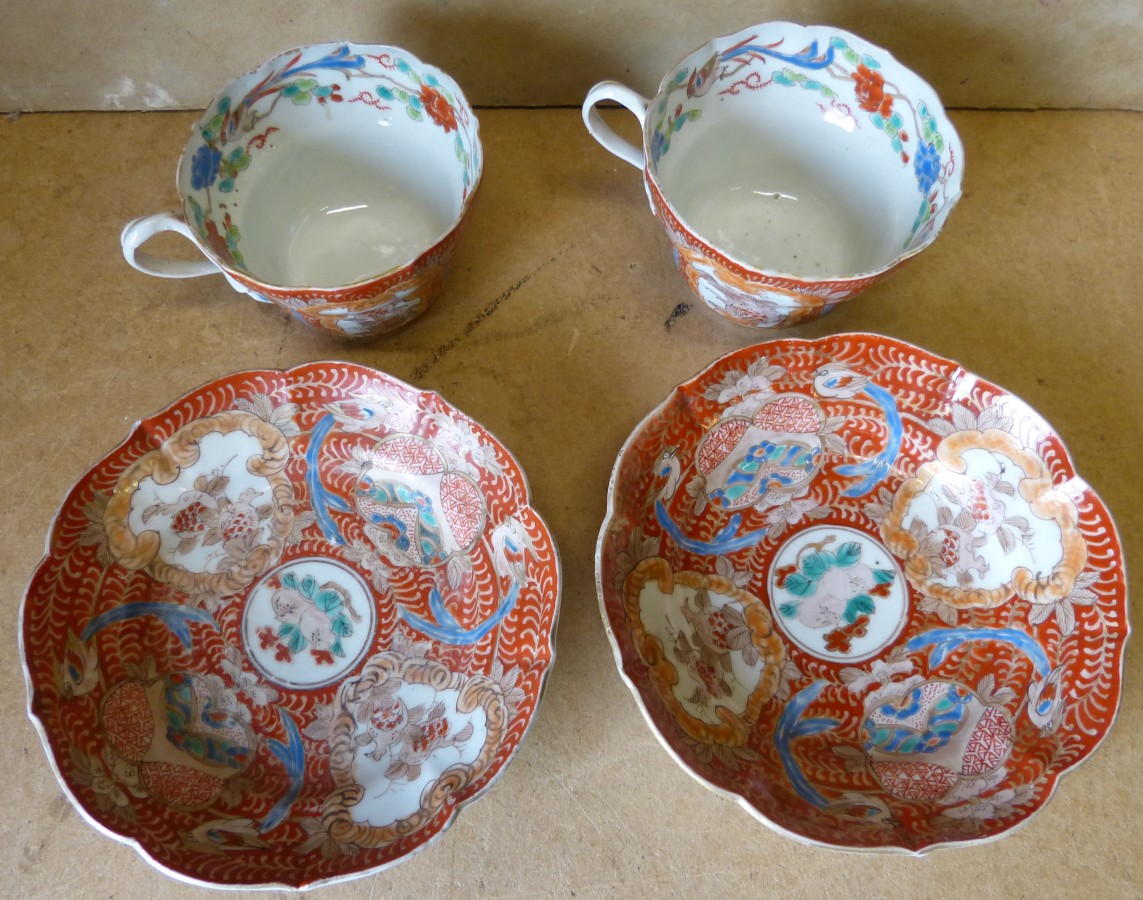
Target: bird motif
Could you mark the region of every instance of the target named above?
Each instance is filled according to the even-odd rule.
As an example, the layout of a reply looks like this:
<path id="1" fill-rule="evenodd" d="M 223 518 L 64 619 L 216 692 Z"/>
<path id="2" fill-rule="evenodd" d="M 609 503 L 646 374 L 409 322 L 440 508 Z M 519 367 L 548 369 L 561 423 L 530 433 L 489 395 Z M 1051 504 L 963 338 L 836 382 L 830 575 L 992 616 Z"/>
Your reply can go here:
<path id="1" fill-rule="evenodd" d="M 896 824 L 891 811 L 883 799 L 863 792 L 847 791 L 826 806 L 825 810 L 839 816 L 869 827 L 892 827 Z"/>
<path id="2" fill-rule="evenodd" d="M 224 856 L 236 849 L 267 849 L 271 847 L 270 843 L 260 837 L 255 820 L 248 818 L 233 818 L 231 819 L 214 819 L 207 821 L 187 832 L 180 832 L 180 837 L 185 847 L 201 853 L 210 853 Z"/>
<path id="3" fill-rule="evenodd" d="M 1065 667 L 1061 665 L 1051 670 L 1043 680 L 1030 683 L 1027 693 L 1028 705 L 1028 718 L 1045 734 L 1050 734 L 1057 730 L 1062 721 L 1062 712 L 1066 693 L 1061 683 Z"/>
<path id="4" fill-rule="evenodd" d="M 686 90 L 687 96 L 691 98 L 700 97 L 708 92 L 713 83 L 712 77 L 722 64 L 723 59 L 721 54 L 715 54 L 702 66 L 694 70 L 689 77 Z"/>
<path id="5" fill-rule="evenodd" d="M 764 45 L 752 43 L 756 37 L 752 35 L 735 45 L 711 57 L 707 62 L 692 73 L 687 84 L 687 97 L 698 97 L 708 92 L 717 78 L 713 77 L 722 66 L 732 63 L 738 63 L 732 70 L 720 72 L 720 77 L 730 77 L 754 61 L 771 58 L 809 69 L 826 69 L 833 63 L 834 51 L 832 44 L 820 53 L 816 39 L 797 54 L 782 53 L 776 49 L 783 43 L 781 39 L 773 43 Z"/>
<path id="6" fill-rule="evenodd" d="M 508 516 L 492 533 L 491 540 L 493 551 L 493 566 L 499 576 L 510 580 L 519 586 L 527 583 L 527 556 L 535 551 L 531 540 L 521 523 L 514 516 Z"/>
<path id="7" fill-rule="evenodd" d="M 841 399 L 852 399 L 864 390 L 871 380 L 868 376 L 858 374 L 849 367 L 843 363 L 830 363 L 820 368 L 814 375 L 814 389 L 819 395 Z"/>
<path id="8" fill-rule="evenodd" d="M 376 429 L 383 424 L 399 430 L 413 414 L 415 408 L 397 391 L 376 390 L 358 392 L 352 397 L 328 403 L 325 407 L 344 431 L 359 432 Z"/>
<path id="9" fill-rule="evenodd" d="M 87 645 L 73 633 L 69 632 L 66 644 L 66 650 L 58 666 L 58 682 L 65 696 L 70 699 L 90 693 L 98 684 L 100 671 L 95 647 Z"/>
<path id="10" fill-rule="evenodd" d="M 860 462 L 838 466 L 835 471 L 840 475 L 858 479 L 841 493 L 848 497 L 857 497 L 868 493 L 887 476 L 900 450 L 903 437 L 903 424 L 893 396 L 886 390 L 873 382 L 869 376 L 859 374 L 843 363 L 830 363 L 820 368 L 814 375 L 814 390 L 821 396 L 836 399 L 853 399 L 863 394 L 873 400 L 882 410 L 886 419 L 887 433 L 885 447 L 876 455 Z"/>
<path id="11" fill-rule="evenodd" d="M 662 479 L 662 483 L 657 492 L 655 498 L 666 504 L 672 499 L 677 490 L 682 478 L 681 465 L 675 448 L 668 448 L 661 454 L 656 474 L 657 479 Z"/>

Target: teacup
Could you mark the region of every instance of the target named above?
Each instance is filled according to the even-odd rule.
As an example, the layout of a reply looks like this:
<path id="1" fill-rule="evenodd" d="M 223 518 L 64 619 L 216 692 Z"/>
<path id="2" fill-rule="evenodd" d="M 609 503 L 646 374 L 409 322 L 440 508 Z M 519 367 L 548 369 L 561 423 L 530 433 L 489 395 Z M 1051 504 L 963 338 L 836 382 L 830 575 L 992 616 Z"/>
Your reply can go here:
<path id="1" fill-rule="evenodd" d="M 281 53 L 223 88 L 194 125 L 175 174 L 182 212 L 160 213 L 129 222 L 120 237 L 126 259 L 138 270 L 161 277 L 190 277 L 222 272 L 236 291 L 285 307 L 305 323 L 342 336 L 372 336 L 395 329 L 422 314 L 439 293 L 460 232 L 469 215 L 482 172 L 482 149 L 475 115 L 454 79 L 403 50 L 392 46 L 333 43 L 306 46 Z M 139 246 L 160 231 L 175 231 L 192 240 L 207 259 L 188 261 L 158 258 Z"/>
<path id="2" fill-rule="evenodd" d="M 673 246 L 677 265 L 693 290 L 715 310 L 744 325 L 764 327 L 788 326 L 820 315 L 882 279 L 933 242 L 960 195 L 964 149 L 933 88 L 883 50 L 840 29 L 778 22 L 761 24 L 711 41 L 690 54 L 669 71 L 651 100 L 616 82 L 602 82 L 591 89 L 582 108 L 586 127 L 606 149 L 643 171 L 647 195 Z M 613 133 L 595 107 L 602 101 L 615 101 L 636 115 L 642 126 L 642 149 Z"/>

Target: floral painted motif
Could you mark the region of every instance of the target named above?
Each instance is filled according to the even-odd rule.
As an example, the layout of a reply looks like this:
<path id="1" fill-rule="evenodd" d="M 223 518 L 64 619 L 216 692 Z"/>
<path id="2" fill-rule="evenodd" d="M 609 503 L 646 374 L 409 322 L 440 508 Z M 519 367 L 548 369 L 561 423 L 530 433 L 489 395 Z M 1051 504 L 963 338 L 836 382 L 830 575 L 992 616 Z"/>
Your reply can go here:
<path id="1" fill-rule="evenodd" d="M 371 56 L 342 45 L 319 57 L 307 58 L 305 50 L 283 55 L 243 97 L 221 96 L 198 127 L 202 142 L 191 158 L 190 185 L 195 193 L 187 201 L 202 239 L 219 250 L 216 236 L 232 229 L 219 230 L 212 189 L 227 195 L 237 189 L 242 173 L 249 169 L 254 154 L 264 150 L 277 129 L 275 107 L 284 100 L 296 107 L 344 103 L 344 93 L 361 81 L 371 87 L 380 100 L 403 103 L 408 116 L 417 122 L 427 119 L 446 132 L 457 132 L 455 150 L 465 167 L 466 186 L 476 183 L 472 165 L 472 142 L 468 134 L 468 116 L 451 92 L 431 72 L 422 74 L 406 60 L 389 54 Z M 236 245 L 240 236 L 235 235 L 223 257 L 241 269 L 245 267 Z"/>
<path id="2" fill-rule="evenodd" d="M 368 369 L 345 363 L 317 363 L 290 370 L 241 373 L 205 386 L 150 419 L 79 482 L 61 510 L 48 555 L 30 586 L 24 608 L 24 644 L 32 708 L 62 779 L 83 809 L 105 828 L 134 842 L 147 857 L 190 881 L 231 886 L 307 885 L 363 874 L 399 861 L 441 832 L 461 807 L 482 792 L 512 758 L 534 712 L 551 658 L 560 576 L 552 537 L 530 506 L 523 474 L 514 459 L 485 430 L 438 398 Z M 363 461 L 366 473 L 430 477 L 443 555 L 433 560 L 370 543 L 358 488 Z M 424 545 L 425 530 L 409 532 Z"/>
<path id="3" fill-rule="evenodd" d="M 662 82 L 644 117 L 644 182 L 652 207 L 668 232 L 678 268 L 691 287 L 715 311 L 743 325 L 763 328 L 788 327 L 819 316 L 883 279 L 932 242 L 960 196 L 963 163 L 961 144 L 933 89 L 881 49 L 835 29 L 772 23 L 716 39 L 684 59 Z M 757 246 L 757 232 L 735 226 L 719 236 L 718 220 L 708 207 L 699 213 L 692 195 L 695 184 L 706 184 L 711 205 L 722 202 L 712 171 L 732 165 L 748 180 L 766 179 L 772 192 L 789 180 L 789 161 L 768 169 L 743 150 L 730 162 L 709 153 L 716 142 L 722 150 L 752 146 L 758 141 L 756 159 L 809 157 L 822 172 L 806 171 L 798 177 L 821 183 L 828 194 L 847 195 L 867 226 L 885 233 L 884 241 L 843 259 L 820 271 L 798 271 L 797 257 Z M 804 246 L 809 225 L 800 222 L 786 236 L 793 247 Z M 758 211 L 757 228 L 779 232 L 771 211 Z M 744 221 L 749 214 L 735 202 L 734 218 Z M 785 143 L 777 155 L 762 141 Z M 903 218 L 899 206 L 912 206 L 916 213 Z M 874 131 L 878 141 L 862 136 Z"/>
<path id="4" fill-rule="evenodd" d="M 651 557 L 640 562 L 624 579 L 625 603 L 628 622 L 655 686 L 683 730 L 692 738 L 736 751 L 745 744 L 751 726 L 778 689 L 785 656 L 782 644 L 774 632 L 771 616 L 762 602 L 722 576 L 673 571 L 662 558 Z"/>
<path id="5" fill-rule="evenodd" d="M 925 195 L 925 208 L 929 207 L 929 194 L 938 181 L 946 181 L 957 161 L 951 157 L 941 160 L 946 144 L 924 102 L 901 93 L 897 86 L 887 81 L 881 62 L 872 55 L 855 50 L 845 36 L 832 36 L 824 48 L 814 39 L 798 52 L 785 51 L 784 40 L 763 44 L 752 34 L 713 56 L 699 67 L 680 69 L 662 90 L 664 98 L 659 105 L 660 120 L 651 133 L 652 162 L 657 165 L 670 146 L 670 135 L 679 130 L 684 122 L 700 117 L 701 107 L 685 110 L 680 103 L 669 117 L 665 112 L 671 94 L 685 86 L 688 98 L 700 97 L 722 84 L 721 95 L 738 96 L 741 86 L 754 92 L 771 85 L 803 88 L 835 103 L 849 93 L 859 108 L 870 115 L 870 121 L 890 138 L 891 147 L 907 165 L 914 135 L 920 137 L 914 161 L 919 191 Z M 897 100 L 912 113 L 913 123 L 911 134 L 895 107 Z M 925 215 L 914 224 L 914 233 L 929 218 Z M 820 75 L 827 76 L 837 87 L 831 87 Z"/>
<path id="6" fill-rule="evenodd" d="M 178 178 L 183 216 L 199 247 L 223 270 L 234 288 L 259 300 L 279 305 L 304 324 L 343 337 L 371 337 L 397 329 L 425 312 L 441 292 L 457 242 L 469 218 L 484 164 L 477 117 L 450 76 L 395 48 L 378 45 L 317 44 L 285 52 L 225 86 L 198 121 L 183 152 Z M 405 250 L 409 255 L 379 252 L 374 245 L 364 248 L 358 262 L 374 253 L 375 270 L 363 264 L 344 274 L 344 284 L 315 268 L 291 273 L 292 255 L 305 253 L 325 261 L 315 238 L 287 248 L 291 263 L 276 261 L 265 249 L 266 240 L 251 241 L 249 232 L 262 230 L 256 219 L 263 177 L 297 180 L 295 140 L 312 148 L 312 128 L 326 129 L 334 161 L 346 141 L 373 141 L 376 128 L 383 127 L 400 154 L 413 153 L 435 160 L 436 193 L 443 185 L 450 195 L 443 204 L 437 203 Z M 341 238 L 327 234 L 324 238 L 336 254 Z"/>
<path id="7" fill-rule="evenodd" d="M 908 600 L 901 575 L 888 551 L 861 532 L 833 526 L 806 527 L 780 549 L 770 569 L 769 594 L 778 611 L 777 622 L 790 639 L 801 648 L 822 657 L 841 661 L 867 658 L 894 641 L 906 620 Z"/>
<path id="8" fill-rule="evenodd" d="M 129 569 L 146 569 L 153 577 L 189 593 L 196 601 L 214 605 L 220 597 L 242 590 L 278 560 L 288 540 L 296 539 L 294 490 L 284 470 L 289 461 L 288 435 L 296 432 L 287 407 L 284 417 L 263 409 L 265 417 L 240 407 L 215 415 L 198 418 L 172 434 L 158 449 L 148 451 L 126 469 L 103 514 L 104 537 L 114 559 Z"/>
<path id="9" fill-rule="evenodd" d="M 893 98 L 891 94 L 887 95 L 885 89 L 885 80 L 883 74 L 879 71 L 871 69 L 864 63 L 859 63 L 855 71 L 850 76 L 855 83 L 855 94 L 861 109 L 871 113 L 878 113 L 885 119 L 891 114 L 893 105 Z"/>
<path id="10" fill-rule="evenodd" d="M 957 609 L 998 606 L 1015 596 L 1029 603 L 1052 604 L 1070 596 L 1087 562 L 1087 544 L 1078 526 L 1078 512 L 1070 499 L 1054 489 L 1046 462 L 1033 450 L 1025 447 L 1009 432 L 996 427 L 983 431 L 975 428 L 950 432 L 937 447 L 936 460 L 920 467 L 916 477 L 903 482 L 881 524 L 882 536 L 906 563 L 906 575 L 923 594 Z"/>
<path id="11" fill-rule="evenodd" d="M 617 461 L 597 555 L 602 608 L 625 675 L 652 726 L 686 768 L 706 783 L 741 799 L 759 817 L 813 844 L 914 851 L 1001 835 L 1043 807 L 1062 775 L 1090 754 L 1111 726 L 1122 687 L 1119 673 L 1128 627 L 1122 551 L 1101 500 L 1079 480 L 1057 435 L 1023 403 L 951 362 L 898 341 L 866 334 L 811 340 L 780 340 L 732 353 L 680 387 L 633 434 Z M 812 466 L 798 464 L 812 450 Z"/>
<path id="12" fill-rule="evenodd" d="M 338 854 L 351 856 L 366 848 L 385 846 L 432 820 L 441 808 L 483 775 L 504 742 L 521 693 L 514 685 L 517 675 L 497 667 L 491 675 L 461 675 L 427 657 L 427 647 L 398 640 L 393 647 L 368 661 L 360 676 L 343 683 L 327 718 L 331 773 L 337 788 L 325 798 L 320 826 L 326 846 Z"/>
<path id="13" fill-rule="evenodd" d="M 288 688 L 320 687 L 338 680 L 360 663 L 371 643 L 376 623 L 375 602 L 366 580 L 350 568 L 320 557 L 299 557 L 271 571 L 249 592 L 243 610 L 242 631 L 244 646 L 251 662 L 269 682 Z"/>
<path id="14" fill-rule="evenodd" d="M 423 84 L 418 98 L 431 120 L 441 127 L 447 132 L 457 130 L 457 121 L 453 105 L 440 90 L 428 84 Z"/>

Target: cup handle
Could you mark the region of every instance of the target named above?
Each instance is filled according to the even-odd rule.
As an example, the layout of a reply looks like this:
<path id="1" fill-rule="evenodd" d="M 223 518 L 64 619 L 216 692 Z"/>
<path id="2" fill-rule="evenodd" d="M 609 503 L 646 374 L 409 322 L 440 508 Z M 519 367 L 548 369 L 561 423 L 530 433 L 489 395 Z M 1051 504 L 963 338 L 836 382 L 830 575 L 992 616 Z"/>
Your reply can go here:
<path id="1" fill-rule="evenodd" d="M 605 149 L 639 169 L 643 169 L 645 165 L 645 158 L 643 150 L 617 135 L 604 121 L 595 107 L 600 101 L 609 100 L 618 103 L 634 114 L 642 126 L 645 122 L 650 101 L 620 83 L 612 81 L 605 81 L 597 84 L 589 91 L 582 108 L 583 121 L 588 130 Z"/>
<path id="2" fill-rule="evenodd" d="M 195 243 L 195 238 L 183 217 L 177 213 L 165 212 L 143 217 L 130 222 L 124 228 L 121 234 L 121 243 L 124 256 L 129 264 L 140 271 L 153 276 L 168 278 L 187 278 L 220 273 L 221 269 L 209 259 L 186 261 L 158 257 L 138 248 L 153 236 L 164 231 L 175 231 Z"/>

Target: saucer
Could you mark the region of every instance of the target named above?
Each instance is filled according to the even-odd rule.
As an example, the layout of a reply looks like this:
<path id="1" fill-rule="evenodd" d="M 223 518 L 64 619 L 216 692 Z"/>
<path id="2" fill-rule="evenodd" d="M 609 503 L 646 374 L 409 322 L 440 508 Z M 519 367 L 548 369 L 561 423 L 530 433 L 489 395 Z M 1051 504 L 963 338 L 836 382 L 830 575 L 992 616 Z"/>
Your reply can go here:
<path id="1" fill-rule="evenodd" d="M 524 472 L 495 436 L 440 398 L 377 371 L 349 363 L 317 362 L 285 371 L 247 371 L 206 384 L 136 425 L 126 440 L 89 470 L 69 492 L 53 522 L 45 553 L 23 600 L 21 644 L 31 716 L 66 795 L 88 821 L 175 877 L 206 886 L 307 888 L 377 871 L 425 847 L 500 776 L 528 731 L 551 663 L 561 580 L 557 551 L 546 526 L 531 506 Z"/>
<path id="2" fill-rule="evenodd" d="M 816 340 L 779 340 L 735 351 L 679 387 L 630 435 L 615 464 L 596 560 L 601 611 L 622 676 L 661 743 L 689 773 L 775 829 L 805 842 L 835 848 L 913 852 L 992 839 L 1008 833 L 1044 807 L 1063 775 L 1091 755 L 1111 727 L 1120 698 L 1129 611 L 1122 549 L 1107 508 L 1078 474 L 1059 436 L 1026 403 L 950 361 L 892 338 L 852 333 Z"/>

